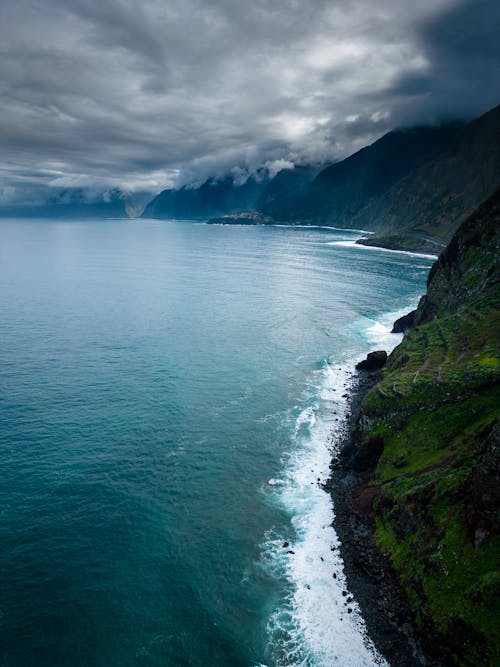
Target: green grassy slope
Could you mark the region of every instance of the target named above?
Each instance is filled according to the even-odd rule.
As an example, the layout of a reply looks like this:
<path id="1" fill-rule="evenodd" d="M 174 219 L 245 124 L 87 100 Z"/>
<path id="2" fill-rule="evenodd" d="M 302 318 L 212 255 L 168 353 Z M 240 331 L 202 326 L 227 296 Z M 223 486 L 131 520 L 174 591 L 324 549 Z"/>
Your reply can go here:
<path id="1" fill-rule="evenodd" d="M 371 445 L 382 451 L 370 482 L 377 490 L 373 508 L 376 545 L 390 557 L 410 603 L 417 624 L 432 637 L 436 649 L 446 663 L 471 666 L 500 664 L 500 541 L 498 512 L 500 504 L 499 380 L 500 374 L 499 256 L 500 198 L 498 193 L 463 224 L 430 273 L 427 296 L 419 307 L 418 324 L 390 356 L 382 381 L 365 397 L 362 420 L 365 452 Z"/>

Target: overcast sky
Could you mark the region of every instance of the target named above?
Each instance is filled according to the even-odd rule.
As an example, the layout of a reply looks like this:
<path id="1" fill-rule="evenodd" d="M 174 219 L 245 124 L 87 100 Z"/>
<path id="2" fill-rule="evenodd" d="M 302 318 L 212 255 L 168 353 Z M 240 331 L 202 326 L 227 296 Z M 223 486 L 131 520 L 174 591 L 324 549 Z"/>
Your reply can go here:
<path id="1" fill-rule="evenodd" d="M 0 201 L 34 197 L 40 185 L 53 187 L 80 186 L 157 190 L 233 170 L 237 175 L 266 163 L 272 171 L 289 163 L 325 161 L 341 158 L 397 126 L 476 116 L 500 102 L 500 3 L 495 0 L 212 0 L 0 0 Z"/>

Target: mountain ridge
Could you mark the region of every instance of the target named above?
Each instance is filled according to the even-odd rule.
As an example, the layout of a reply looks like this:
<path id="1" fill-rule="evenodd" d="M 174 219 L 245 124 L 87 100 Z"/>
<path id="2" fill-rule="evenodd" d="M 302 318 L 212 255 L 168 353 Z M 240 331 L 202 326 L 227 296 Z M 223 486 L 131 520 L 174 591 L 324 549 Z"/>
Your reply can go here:
<path id="1" fill-rule="evenodd" d="M 466 124 L 456 122 L 434 127 L 420 127 L 393 131 L 341 161 L 314 172 L 312 168 L 302 167 L 295 176 L 292 169 L 285 174 L 281 172 L 272 180 L 245 219 L 245 225 L 253 220 L 258 224 L 282 223 L 356 228 L 372 232 L 372 236 L 360 239 L 357 243 L 394 249 L 437 253 L 444 247 L 463 220 L 475 210 L 500 185 L 500 105 Z M 239 224 L 238 216 L 217 221 L 233 224 Z"/>
<path id="2" fill-rule="evenodd" d="M 237 213 L 252 208 L 254 203 L 261 193 L 267 183 L 267 179 L 263 173 L 256 176 L 251 176 L 242 184 L 236 184 L 230 175 L 220 179 L 210 178 L 206 180 L 198 187 L 190 187 L 184 186 L 179 189 L 168 189 L 164 190 L 148 203 L 142 215 L 143 218 L 203 219 L 214 216 Z"/>
<path id="3" fill-rule="evenodd" d="M 458 133 L 457 140 L 430 162 L 423 164 L 402 179 L 383 195 L 373 201 L 353 219 L 354 225 L 370 220 L 370 225 L 377 233 L 372 238 L 362 241 L 368 245 L 381 245 L 406 249 L 428 250 L 437 244 L 444 246 L 461 222 L 475 210 L 500 185 L 500 105 L 471 122 Z"/>
<path id="4" fill-rule="evenodd" d="M 315 224 L 324 224 L 342 227 L 351 226 L 356 216 L 367 204 L 373 198 L 383 193 L 415 167 L 434 155 L 451 142 L 463 125 L 457 122 L 434 127 L 418 127 L 395 130 L 387 133 L 376 141 L 344 159 L 325 168 L 315 177 L 304 196 L 296 216 L 297 219 L 304 219 Z"/>

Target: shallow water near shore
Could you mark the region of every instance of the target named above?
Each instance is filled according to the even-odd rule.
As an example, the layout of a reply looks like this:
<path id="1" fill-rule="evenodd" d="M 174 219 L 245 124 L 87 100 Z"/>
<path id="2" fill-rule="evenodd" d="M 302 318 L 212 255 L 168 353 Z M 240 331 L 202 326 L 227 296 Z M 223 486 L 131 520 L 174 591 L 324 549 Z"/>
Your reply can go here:
<path id="1" fill-rule="evenodd" d="M 333 511 L 329 495 L 322 489 L 343 417 L 352 364 L 371 349 L 394 346 L 400 338 L 388 333 L 393 319 L 416 305 L 433 259 L 350 246 L 358 232 L 284 227 L 219 226 L 171 221 L 4 221 L 0 221 L 0 382 L 1 532 L 0 663 L 17 667 L 141 665 L 312 666 L 384 664 L 365 633 L 358 607 L 347 591 L 337 538 L 331 526 Z"/>

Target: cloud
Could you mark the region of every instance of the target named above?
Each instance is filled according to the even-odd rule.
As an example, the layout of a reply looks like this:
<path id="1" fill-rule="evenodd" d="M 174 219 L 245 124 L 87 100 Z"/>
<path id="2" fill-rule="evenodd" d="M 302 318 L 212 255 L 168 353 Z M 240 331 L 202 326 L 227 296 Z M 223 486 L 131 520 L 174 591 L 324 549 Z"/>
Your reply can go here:
<path id="1" fill-rule="evenodd" d="M 497 36 L 500 23 L 500 4 L 487 0 L 470 0 L 455 5 L 427 18 L 417 25 L 416 33 L 417 43 L 428 62 L 427 66 L 416 72 L 401 72 L 390 92 L 400 98 L 399 108 L 401 117 L 410 122 L 417 120 L 427 122 L 458 117 L 468 119 L 500 103 L 500 80 L 498 76 L 500 65 L 500 41 Z"/>
<path id="2" fill-rule="evenodd" d="M 393 0 L 322 1 L 279 0 L 236 3 L 232 0 L 150 0 L 140 3 L 128 0 L 5 0 L 0 5 L 0 139 L 1 145 L 0 198 L 38 197 L 45 187 L 119 187 L 156 192 L 165 187 L 233 172 L 240 179 L 265 164 L 320 162 L 341 158 L 397 125 L 476 115 L 499 102 L 499 49 L 495 28 L 500 17 L 495 0 L 422 0 L 412 5 Z"/>

